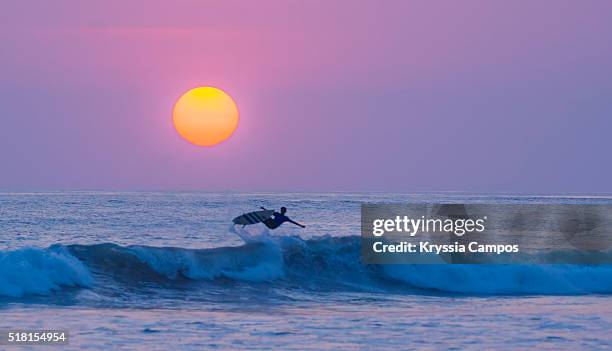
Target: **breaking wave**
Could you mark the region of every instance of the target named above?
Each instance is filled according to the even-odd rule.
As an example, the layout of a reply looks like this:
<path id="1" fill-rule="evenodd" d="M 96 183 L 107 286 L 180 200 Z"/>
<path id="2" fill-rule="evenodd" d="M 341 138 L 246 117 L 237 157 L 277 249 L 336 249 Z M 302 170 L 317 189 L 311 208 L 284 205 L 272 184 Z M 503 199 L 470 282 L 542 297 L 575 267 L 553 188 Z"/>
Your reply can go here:
<path id="1" fill-rule="evenodd" d="M 365 291 L 407 294 L 436 294 L 440 293 L 490 295 L 550 294 L 555 295 L 590 294 L 612 294 L 612 265 L 387 265 L 365 265 L 361 263 L 359 237 L 323 237 L 306 240 L 296 237 L 264 237 L 252 240 L 241 246 L 206 249 L 193 249 L 169 247 L 123 246 L 112 244 L 53 246 L 46 249 L 24 249 L 0 252 L 0 296 L 18 297 L 30 294 L 47 294 L 65 287 L 95 287 L 99 278 L 103 277 L 106 281 L 137 286 L 143 282 L 170 285 L 185 281 L 203 281 L 211 283 L 232 281 L 309 291 Z"/>
<path id="2" fill-rule="evenodd" d="M 68 253 L 66 249 L 62 247 L 45 249 L 27 248 L 10 251 L 0 252 L 0 296 L 20 297 L 31 294 L 43 295 L 65 287 L 90 287 L 92 283 L 92 278 L 89 272 L 82 262 Z"/>

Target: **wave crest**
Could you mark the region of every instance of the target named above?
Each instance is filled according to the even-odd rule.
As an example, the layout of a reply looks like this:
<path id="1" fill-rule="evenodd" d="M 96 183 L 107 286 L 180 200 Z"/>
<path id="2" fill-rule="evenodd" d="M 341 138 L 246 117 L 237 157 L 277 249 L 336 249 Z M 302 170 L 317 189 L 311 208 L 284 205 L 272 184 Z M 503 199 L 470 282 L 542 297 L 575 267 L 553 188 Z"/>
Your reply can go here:
<path id="1" fill-rule="evenodd" d="M 283 256 L 278 246 L 261 243 L 252 243 L 237 247 L 223 247 L 211 249 L 191 249 L 171 247 L 160 247 L 134 246 L 124 247 L 113 244 L 83 245 L 69 245 L 70 252 L 95 270 L 115 277 L 122 280 L 157 280 L 161 279 L 174 280 L 186 279 L 199 280 L 204 279 L 209 280 L 221 278 L 258 282 L 275 280 L 283 277 Z"/>
<path id="2" fill-rule="evenodd" d="M 92 278 L 89 272 L 82 262 L 70 254 L 63 247 L 52 247 L 47 249 L 27 248 L 9 251 L 0 251 L 0 296 L 19 297 L 31 294 L 44 295 L 59 289 L 64 286 L 73 286 L 88 287 L 92 285 Z"/>
<path id="3" fill-rule="evenodd" d="M 387 292 L 403 294 L 448 293 L 487 295 L 551 294 L 556 295 L 589 294 L 612 294 L 612 265 L 591 266 L 587 265 L 365 265 L 360 260 L 360 237 L 335 237 L 329 236 L 304 240 L 298 237 L 277 237 L 265 236 L 238 247 L 222 247 L 210 249 L 191 249 L 170 247 L 122 246 L 112 244 L 53 246 L 47 249 L 24 249 L 0 253 L 0 295 L 17 296 L 28 294 L 45 294 L 65 286 L 89 287 L 93 285 L 91 276 L 102 276 L 105 282 L 127 284 L 121 289 L 145 282 L 161 283 L 164 287 L 183 280 L 215 282 L 220 279 L 270 285 L 277 288 L 325 291 L 356 291 Z"/>

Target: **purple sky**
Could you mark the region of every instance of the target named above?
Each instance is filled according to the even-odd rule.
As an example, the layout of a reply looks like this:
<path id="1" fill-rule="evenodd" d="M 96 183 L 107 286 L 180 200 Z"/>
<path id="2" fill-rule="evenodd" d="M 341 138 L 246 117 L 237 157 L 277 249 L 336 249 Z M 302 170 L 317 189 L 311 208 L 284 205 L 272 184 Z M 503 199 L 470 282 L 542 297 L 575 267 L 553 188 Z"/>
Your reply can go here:
<path id="1" fill-rule="evenodd" d="M 410 191 L 451 190 L 485 192 L 612 192 L 612 26 L 610 1 L 281 1 L 155 1 L 43 2 L 15 1 L 3 3 L 0 18 L 0 190 L 47 190 L 80 189 L 141 190 Z M 221 87 L 235 98 L 241 113 L 240 125 L 231 139 L 214 148 L 200 148 L 184 142 L 172 128 L 172 104 L 185 91 L 201 84 Z"/>

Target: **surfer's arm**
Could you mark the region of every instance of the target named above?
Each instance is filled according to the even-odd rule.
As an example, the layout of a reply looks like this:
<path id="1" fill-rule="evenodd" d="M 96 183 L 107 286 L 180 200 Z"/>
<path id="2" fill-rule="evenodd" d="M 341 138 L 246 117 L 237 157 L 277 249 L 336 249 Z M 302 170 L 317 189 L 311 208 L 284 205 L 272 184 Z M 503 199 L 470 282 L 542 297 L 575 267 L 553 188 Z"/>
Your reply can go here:
<path id="1" fill-rule="evenodd" d="M 287 221 L 295 225 L 299 226 L 303 228 L 307 227 L 306 226 L 296 222 L 292 220 L 289 220 Z"/>

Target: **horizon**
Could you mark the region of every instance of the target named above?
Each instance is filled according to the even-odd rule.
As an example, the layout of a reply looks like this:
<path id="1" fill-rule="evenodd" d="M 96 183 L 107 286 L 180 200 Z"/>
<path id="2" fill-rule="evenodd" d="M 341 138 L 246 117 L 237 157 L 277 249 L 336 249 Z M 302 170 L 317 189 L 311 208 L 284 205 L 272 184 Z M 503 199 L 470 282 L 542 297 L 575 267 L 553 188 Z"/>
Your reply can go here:
<path id="1" fill-rule="evenodd" d="M 405 195 L 452 195 L 477 197 L 510 196 L 514 197 L 567 198 L 612 198 L 612 192 L 595 192 L 591 193 L 585 192 L 543 192 L 539 193 L 533 192 L 509 192 L 505 191 L 489 192 L 473 192 L 456 190 L 440 191 L 411 191 L 403 192 L 381 191 L 344 191 L 340 190 L 336 191 L 290 191 L 256 190 L 181 190 L 177 189 L 173 190 L 125 190 L 83 189 L 55 190 L 4 190 L 0 189 L 0 195 L 7 194 L 26 194 L 39 195 L 56 194 L 60 195 L 73 193 L 88 194 L 127 194 L 131 193 L 136 194 L 194 194 L 201 193 L 205 194 L 209 193 L 224 194 L 263 194 L 268 195 L 291 194 L 330 195 L 337 194 L 344 195 L 357 194 L 367 195 L 369 194 L 392 195 L 400 196 Z"/>

